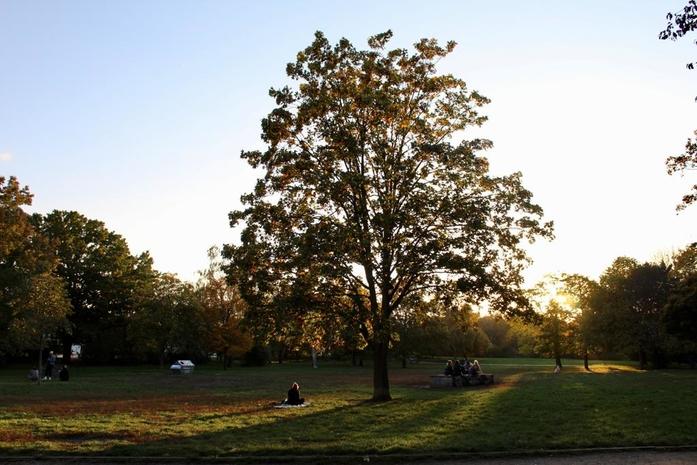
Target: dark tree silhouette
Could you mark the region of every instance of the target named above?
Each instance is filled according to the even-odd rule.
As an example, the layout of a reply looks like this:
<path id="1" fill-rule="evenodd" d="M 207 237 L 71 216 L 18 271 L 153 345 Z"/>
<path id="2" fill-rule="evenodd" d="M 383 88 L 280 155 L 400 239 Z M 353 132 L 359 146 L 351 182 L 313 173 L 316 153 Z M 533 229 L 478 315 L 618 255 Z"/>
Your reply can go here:
<path id="1" fill-rule="evenodd" d="M 669 39 L 674 41 L 684 36 L 688 33 L 697 30 L 697 0 L 689 0 L 686 6 L 680 11 L 673 13 L 668 13 L 666 18 L 668 21 L 667 28 L 659 33 L 659 39 L 664 40 Z M 677 155 L 668 157 L 666 161 L 667 170 L 670 175 L 677 173 L 684 174 L 684 171 L 697 168 L 697 139 L 688 138 L 685 147 L 684 153 Z M 695 184 L 688 193 L 684 195 L 681 202 L 677 207 L 678 211 L 682 210 L 691 204 L 697 202 L 697 184 Z M 692 62 L 686 65 L 688 69 L 693 70 L 696 64 Z M 697 131 L 694 132 L 695 136 L 697 136 Z"/>

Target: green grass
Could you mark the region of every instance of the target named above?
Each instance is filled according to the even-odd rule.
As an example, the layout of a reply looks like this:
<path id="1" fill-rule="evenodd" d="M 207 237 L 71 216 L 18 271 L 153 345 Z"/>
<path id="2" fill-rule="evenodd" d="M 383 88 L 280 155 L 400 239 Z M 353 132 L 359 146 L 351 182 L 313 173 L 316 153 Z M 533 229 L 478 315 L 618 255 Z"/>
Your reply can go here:
<path id="1" fill-rule="evenodd" d="M 391 368 L 393 401 L 388 403 L 365 402 L 371 395 L 371 369 L 328 363 L 315 370 L 305 364 L 294 363 L 260 368 L 235 368 L 225 371 L 200 366 L 192 376 L 175 376 L 155 368 L 75 368 L 70 383 L 54 381 L 37 385 L 24 380 L 25 370 L 0 370 L 0 455 L 46 454 L 69 455 L 189 456 L 418 453 L 505 451 L 606 446 L 677 445 L 694 444 L 697 427 L 697 372 L 688 370 L 641 372 L 630 364 L 596 363 L 593 374 L 584 372 L 580 361 L 567 361 L 562 375 L 552 375 L 552 361 L 535 359 L 483 359 L 483 368 L 497 376 L 497 385 L 459 389 L 428 389 L 429 374 L 441 372 L 441 363 L 422 363 L 406 369 Z M 311 406 L 301 409 L 272 409 L 270 403 L 281 399 L 292 381 L 298 381 Z"/>

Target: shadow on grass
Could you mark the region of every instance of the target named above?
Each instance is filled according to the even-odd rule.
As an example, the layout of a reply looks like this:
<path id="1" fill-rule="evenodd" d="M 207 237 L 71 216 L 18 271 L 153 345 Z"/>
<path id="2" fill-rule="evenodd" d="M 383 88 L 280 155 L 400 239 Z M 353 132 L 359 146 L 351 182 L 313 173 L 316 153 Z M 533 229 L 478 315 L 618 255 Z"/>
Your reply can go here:
<path id="1" fill-rule="evenodd" d="M 397 399 L 388 403 L 352 401 L 345 405 L 328 407 L 320 401 L 305 412 L 269 412 L 253 424 L 232 422 L 215 430 L 132 445 L 116 445 L 103 452 L 108 455 L 153 455 L 198 456 L 412 453 L 419 452 L 468 452 L 613 446 L 692 444 L 697 426 L 697 404 L 685 376 L 673 376 L 669 373 L 636 373 L 608 371 L 604 373 L 571 372 L 556 376 L 549 373 L 531 372 L 510 376 L 504 385 L 476 389 L 427 391 L 401 388 Z"/>
<path id="2" fill-rule="evenodd" d="M 450 417 L 447 412 L 454 409 L 468 394 L 461 390 L 448 390 L 435 393 L 428 393 L 419 401 L 402 397 L 387 403 L 377 403 L 369 401 L 352 401 L 347 405 L 328 408 L 310 406 L 307 411 L 270 409 L 266 421 L 249 426 L 231 425 L 216 431 L 134 445 L 117 445 L 103 452 L 108 455 L 167 455 L 180 456 L 254 454 L 271 455 L 372 453 L 410 451 L 423 447 L 426 443 L 434 441 L 442 434 L 442 427 L 433 423 L 434 419 Z"/>
<path id="3" fill-rule="evenodd" d="M 640 372 L 599 364 L 593 373 L 585 372 L 582 367 L 565 368 L 561 375 L 553 375 L 547 367 L 494 369 L 499 385 L 437 390 L 412 387 L 409 380 L 428 375 L 424 369 L 405 373 L 393 389 L 396 400 L 384 404 L 362 400 L 370 394 L 362 376 L 350 378 L 353 383 L 343 382 L 347 370 L 335 370 L 337 376 L 328 376 L 332 372 L 302 371 L 302 380 L 317 390 L 308 394 L 313 404 L 303 409 L 272 409 L 267 395 L 286 385 L 287 374 L 297 378 L 298 371 L 267 372 L 245 380 L 231 373 L 219 376 L 235 382 L 224 384 L 228 394 L 218 388 L 219 380 L 176 380 L 156 375 L 147 384 L 166 383 L 147 395 L 162 393 L 161 406 L 175 399 L 189 399 L 180 395 L 181 389 L 170 390 L 168 386 L 181 387 L 191 385 L 194 397 L 190 405 L 182 404 L 182 410 L 170 403 L 166 411 L 158 411 L 158 404 L 151 404 L 151 411 L 133 413 L 128 401 L 130 391 L 105 391 L 100 397 L 109 397 L 118 392 L 117 408 L 96 415 L 97 401 L 88 415 L 59 415 L 60 423 L 30 423 L 11 413 L 8 418 L 36 436 L 26 439 L 27 451 L 47 450 L 78 455 L 211 457 L 216 456 L 358 454 L 490 451 L 628 445 L 674 445 L 691 443 L 697 428 L 697 402 L 694 395 L 697 372 Z M 13 446 L 12 453 L 20 453 L 19 448 Z M 54 399 L 63 408 L 64 400 Z M 82 389 L 74 394 L 82 396 Z"/>

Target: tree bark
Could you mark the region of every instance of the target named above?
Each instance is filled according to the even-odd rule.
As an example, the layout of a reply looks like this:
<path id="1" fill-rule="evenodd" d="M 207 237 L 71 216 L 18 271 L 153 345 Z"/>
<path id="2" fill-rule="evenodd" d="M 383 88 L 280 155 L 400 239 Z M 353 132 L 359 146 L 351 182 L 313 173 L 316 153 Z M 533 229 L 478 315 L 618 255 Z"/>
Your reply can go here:
<path id="1" fill-rule="evenodd" d="M 42 379 L 42 361 L 43 357 L 44 341 L 44 336 L 42 335 L 40 339 L 39 357 L 38 364 L 39 375 L 38 378 L 38 383 L 41 383 Z"/>
<path id="2" fill-rule="evenodd" d="M 562 368 L 561 356 L 557 356 L 556 355 L 555 360 L 556 365 Z"/>
<path id="3" fill-rule="evenodd" d="M 373 387 L 373 401 L 387 401 L 391 400 L 388 373 L 388 343 L 384 342 L 376 342 L 374 345 Z"/>
<path id="4" fill-rule="evenodd" d="M 584 369 L 587 371 L 591 371 L 589 367 L 589 358 L 588 351 L 586 350 L 584 350 Z"/>
<path id="5" fill-rule="evenodd" d="M 284 359 L 284 355 L 285 344 L 281 344 L 279 345 L 278 356 L 278 363 L 281 364 L 283 363 Z"/>
<path id="6" fill-rule="evenodd" d="M 647 357 L 646 353 L 644 349 L 640 349 L 639 353 L 640 363 L 640 367 L 641 371 L 646 369 L 647 361 Z"/>
<path id="7" fill-rule="evenodd" d="M 314 369 L 318 368 L 317 359 L 317 352 L 313 347 L 311 350 L 312 361 L 312 365 Z"/>

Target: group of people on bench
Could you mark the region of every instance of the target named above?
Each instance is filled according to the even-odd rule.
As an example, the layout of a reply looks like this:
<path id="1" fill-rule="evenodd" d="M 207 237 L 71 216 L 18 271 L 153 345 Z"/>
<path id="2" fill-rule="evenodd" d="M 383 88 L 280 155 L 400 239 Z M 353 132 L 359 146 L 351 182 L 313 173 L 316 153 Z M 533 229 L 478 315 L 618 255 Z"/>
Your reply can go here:
<path id="1" fill-rule="evenodd" d="M 471 362 L 466 357 L 463 361 L 453 360 L 448 360 L 445 368 L 444 375 L 452 377 L 452 385 L 462 384 L 463 378 L 467 380 L 480 377 L 482 373 L 478 359 Z"/>

